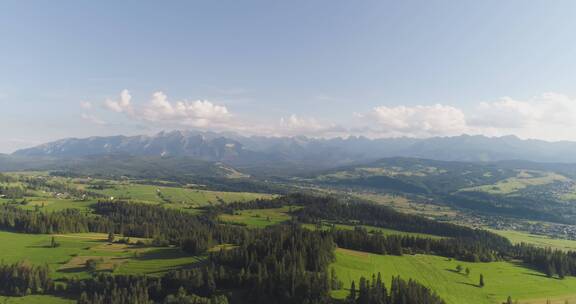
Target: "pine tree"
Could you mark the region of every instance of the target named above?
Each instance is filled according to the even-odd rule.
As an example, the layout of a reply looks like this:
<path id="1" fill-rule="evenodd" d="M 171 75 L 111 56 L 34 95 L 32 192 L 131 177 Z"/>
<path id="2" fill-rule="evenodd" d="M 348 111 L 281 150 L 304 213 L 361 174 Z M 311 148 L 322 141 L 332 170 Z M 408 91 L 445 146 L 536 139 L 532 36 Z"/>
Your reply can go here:
<path id="1" fill-rule="evenodd" d="M 348 297 L 349 299 L 353 303 L 355 303 L 356 299 L 356 288 L 354 279 L 351 283 L 350 292 Z"/>
<path id="2" fill-rule="evenodd" d="M 336 272 L 334 268 L 331 268 L 330 279 L 330 289 L 334 290 L 338 290 L 342 288 L 341 283 L 338 278 Z"/>
<path id="3" fill-rule="evenodd" d="M 368 296 L 369 284 L 365 278 L 363 277 L 361 277 L 359 281 L 359 294 L 357 302 L 359 304 L 368 304 Z"/>

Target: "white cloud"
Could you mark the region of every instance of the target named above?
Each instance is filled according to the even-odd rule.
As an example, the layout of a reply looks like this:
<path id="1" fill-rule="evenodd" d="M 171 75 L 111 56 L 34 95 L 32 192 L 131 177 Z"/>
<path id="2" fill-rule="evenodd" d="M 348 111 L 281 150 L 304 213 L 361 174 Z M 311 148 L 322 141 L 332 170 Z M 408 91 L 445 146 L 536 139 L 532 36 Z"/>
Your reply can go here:
<path id="1" fill-rule="evenodd" d="M 576 99 L 557 93 L 548 93 L 523 100 L 505 97 L 491 101 L 483 102 L 464 108 L 443 104 L 407 106 L 403 105 L 390 106 L 386 105 L 377 106 L 365 113 L 356 114 L 356 118 L 338 123 L 328 121 L 317 118 L 292 115 L 275 120 L 274 117 L 266 119 L 264 113 L 256 113 L 252 116 L 242 118 L 230 111 L 226 106 L 207 100 L 184 100 L 170 101 L 167 95 L 160 91 L 153 93 L 149 101 L 138 103 L 134 102 L 128 90 L 123 90 L 117 99 L 104 100 L 104 109 L 125 115 L 129 120 L 143 122 L 158 128 L 195 128 L 219 131 L 237 131 L 243 134 L 283 136 L 305 135 L 317 137 L 327 137 L 353 135 L 363 135 L 371 137 L 392 137 L 405 136 L 412 137 L 453 136 L 463 134 L 480 134 L 495 136 L 512 134 L 525 138 L 535 138 L 553 140 L 576 140 Z M 107 123 L 91 113 L 94 109 L 91 103 L 84 102 L 80 104 L 85 110 L 84 119 L 99 124 Z"/>
<path id="2" fill-rule="evenodd" d="M 370 113 L 357 115 L 359 118 L 366 119 L 380 132 L 388 136 L 415 136 L 420 137 L 424 136 L 453 135 L 461 134 L 468 131 L 465 114 L 462 110 L 451 106 L 436 104 L 437 105 L 427 106 L 420 105 L 411 107 L 407 106 L 397 106 L 393 107 L 381 106 L 375 107 Z"/>
<path id="3" fill-rule="evenodd" d="M 232 116 L 226 107 L 218 105 L 206 100 L 186 101 L 178 101 L 173 104 L 169 102 L 166 95 L 161 92 L 155 92 L 150 102 L 142 108 L 142 118 L 149 121 L 156 122 L 165 121 L 198 127 L 207 127 L 213 124 L 218 124 L 226 121 Z"/>
<path id="4" fill-rule="evenodd" d="M 489 123 L 495 124 L 495 119 L 500 117 L 496 115 L 503 115 L 507 119 L 514 119 L 512 124 L 508 124 L 507 127 L 521 127 L 534 124 L 562 124 L 571 125 L 576 122 L 576 100 L 572 99 L 565 95 L 554 93 L 546 93 L 523 101 L 514 99 L 507 97 L 495 102 L 484 102 L 479 105 L 480 115 Z"/>
<path id="5" fill-rule="evenodd" d="M 132 112 L 133 112 L 131 103 L 132 97 L 128 90 L 124 89 L 120 94 L 120 96 L 118 100 L 107 99 L 104 103 L 105 108 L 106 108 L 115 112 L 122 113 L 132 114 Z"/>
<path id="6" fill-rule="evenodd" d="M 127 114 L 130 118 L 154 123 L 178 126 L 186 126 L 202 128 L 207 127 L 218 127 L 222 129 L 226 129 L 226 124 L 230 122 L 231 114 L 225 106 L 215 104 L 210 101 L 204 100 L 189 101 L 185 100 L 173 102 L 169 101 L 167 95 L 160 91 L 153 93 L 151 100 L 145 104 L 137 105 L 132 103 L 132 98 L 128 90 L 123 90 L 118 101 L 109 99 L 104 102 L 105 108 L 114 112 Z"/>
<path id="7" fill-rule="evenodd" d="M 576 99 L 557 93 L 547 93 L 523 100 L 505 97 L 492 101 L 482 102 L 467 109 L 463 109 L 452 106 L 439 104 L 433 105 L 401 106 L 378 106 L 368 113 L 356 114 L 362 121 L 362 127 L 357 130 L 373 137 L 402 136 L 426 137 L 431 136 L 450 136 L 462 134 L 481 134 L 490 136 L 515 135 L 524 138 L 533 138 L 549 140 L 576 140 L 576 134 L 572 131 L 576 129 Z"/>
<path id="8" fill-rule="evenodd" d="M 80 102 L 80 106 L 84 111 L 85 112 L 81 114 L 81 118 L 84 120 L 94 124 L 101 125 L 106 125 L 107 123 L 99 118 L 90 112 L 93 112 L 93 105 L 91 102 L 87 101 L 82 101 Z"/>
<path id="9" fill-rule="evenodd" d="M 559 93 L 546 93 L 524 100 L 520 100 L 507 97 L 491 102 L 482 102 L 470 116 L 470 125 L 482 129 L 496 129 L 499 134 L 513 134 L 527 138 L 534 138 L 558 140 L 565 139 L 576 140 L 576 134 L 572 131 L 576 129 L 576 99 L 570 97 Z"/>

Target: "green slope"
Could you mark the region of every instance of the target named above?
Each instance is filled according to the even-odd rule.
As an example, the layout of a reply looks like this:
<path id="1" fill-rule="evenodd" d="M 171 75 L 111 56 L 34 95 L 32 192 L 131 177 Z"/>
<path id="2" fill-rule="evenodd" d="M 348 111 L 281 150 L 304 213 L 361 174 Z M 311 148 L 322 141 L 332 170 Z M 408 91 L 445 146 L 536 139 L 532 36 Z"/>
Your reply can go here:
<path id="1" fill-rule="evenodd" d="M 545 302 L 545 298 L 564 299 L 572 298 L 576 293 L 576 278 L 572 277 L 561 280 L 547 277 L 541 273 L 511 262 L 471 263 L 463 262 L 436 256 L 425 255 L 403 256 L 388 256 L 372 254 L 356 251 L 338 249 L 336 253 L 336 262 L 332 265 L 347 289 L 350 285 L 351 280 L 357 280 L 361 276 L 370 276 L 374 273 L 381 272 L 386 282 L 390 284 L 390 277 L 398 275 L 406 279 L 412 278 L 433 289 L 450 304 L 492 304 L 504 302 L 509 295 L 523 303 L 523 300 L 541 299 Z M 472 270 L 469 276 L 454 271 L 459 264 Z M 482 288 L 477 286 L 480 273 L 484 274 L 486 286 Z M 341 298 L 347 296 L 348 290 L 335 291 L 333 296 Z"/>

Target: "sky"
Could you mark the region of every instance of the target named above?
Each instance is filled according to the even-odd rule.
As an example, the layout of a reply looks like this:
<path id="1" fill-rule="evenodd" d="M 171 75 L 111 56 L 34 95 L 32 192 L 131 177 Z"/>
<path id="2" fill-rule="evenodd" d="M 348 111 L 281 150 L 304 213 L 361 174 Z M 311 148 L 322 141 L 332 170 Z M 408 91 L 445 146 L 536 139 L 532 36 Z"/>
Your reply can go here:
<path id="1" fill-rule="evenodd" d="M 150 134 L 163 130 L 184 129 L 237 132 L 245 135 L 333 137 L 338 136 L 399 137 L 453 136 L 462 134 L 507 135 L 548 140 L 576 140 L 576 1 L 477 1 L 294 0 L 166 1 L 48 1 L 6 0 L 0 3 L 0 152 L 7 153 L 16 149 L 66 137 Z"/>

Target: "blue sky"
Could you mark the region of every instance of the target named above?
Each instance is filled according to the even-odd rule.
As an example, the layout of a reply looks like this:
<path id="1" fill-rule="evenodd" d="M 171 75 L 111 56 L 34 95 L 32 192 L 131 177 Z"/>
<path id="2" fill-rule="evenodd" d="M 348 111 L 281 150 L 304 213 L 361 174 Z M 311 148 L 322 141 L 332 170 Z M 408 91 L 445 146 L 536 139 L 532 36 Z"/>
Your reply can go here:
<path id="1" fill-rule="evenodd" d="M 401 136 L 446 136 L 464 133 L 494 135 L 514 134 L 522 137 L 555 140 L 576 140 L 576 91 L 576 1 L 270 1 L 19 1 L 0 2 L 0 153 L 58 138 L 121 134 L 149 134 L 165 129 L 199 129 L 240 132 L 247 134 L 328 136 L 364 135 L 374 137 Z"/>

